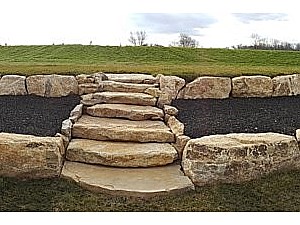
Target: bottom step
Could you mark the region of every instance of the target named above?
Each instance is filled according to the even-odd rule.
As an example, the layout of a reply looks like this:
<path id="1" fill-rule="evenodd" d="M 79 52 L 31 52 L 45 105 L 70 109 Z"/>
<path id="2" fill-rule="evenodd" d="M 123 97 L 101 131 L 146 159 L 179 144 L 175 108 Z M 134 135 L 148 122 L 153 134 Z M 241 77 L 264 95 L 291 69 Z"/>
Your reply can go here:
<path id="1" fill-rule="evenodd" d="M 62 173 L 63 177 L 72 179 L 82 186 L 92 191 L 102 192 L 117 195 L 141 197 L 149 197 L 176 192 L 182 193 L 184 191 L 193 190 L 194 186 L 190 179 L 183 174 L 180 169 L 180 165 L 171 165 L 159 167 L 145 168 L 117 168 L 91 165 L 66 161 Z"/>

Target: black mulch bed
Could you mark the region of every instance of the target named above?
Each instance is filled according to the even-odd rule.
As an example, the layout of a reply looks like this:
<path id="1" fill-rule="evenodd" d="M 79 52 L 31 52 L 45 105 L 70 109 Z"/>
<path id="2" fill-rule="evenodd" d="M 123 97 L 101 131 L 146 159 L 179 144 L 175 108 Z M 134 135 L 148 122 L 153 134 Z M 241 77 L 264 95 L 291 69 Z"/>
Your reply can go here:
<path id="1" fill-rule="evenodd" d="M 16 133 L 21 134 L 29 134 L 39 136 L 53 136 L 60 131 L 62 121 L 68 118 L 71 110 L 80 102 L 80 96 L 70 96 L 58 98 L 46 98 L 35 96 L 28 95 L 26 96 L 0 96 L 0 132 Z"/>
<path id="2" fill-rule="evenodd" d="M 293 97 L 256 98 L 232 98 L 220 100 L 211 99 L 191 100 L 175 100 L 172 104 L 179 109 L 179 114 L 178 119 L 185 124 L 185 134 L 193 138 L 216 134 L 239 133 L 249 133 L 274 132 L 291 135 L 294 135 L 296 130 L 300 128 L 300 96 L 295 96 Z"/>

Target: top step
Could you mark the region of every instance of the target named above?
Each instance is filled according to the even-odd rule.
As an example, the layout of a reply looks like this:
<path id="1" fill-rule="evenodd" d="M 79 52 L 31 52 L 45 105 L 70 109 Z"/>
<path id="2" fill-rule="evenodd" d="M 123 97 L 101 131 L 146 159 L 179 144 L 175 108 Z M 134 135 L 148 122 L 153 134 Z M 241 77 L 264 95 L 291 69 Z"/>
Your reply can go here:
<path id="1" fill-rule="evenodd" d="M 153 84 L 158 83 L 158 79 L 155 77 L 151 75 L 141 74 L 104 74 L 107 76 L 108 80 L 113 81 L 127 83 L 144 84 Z"/>

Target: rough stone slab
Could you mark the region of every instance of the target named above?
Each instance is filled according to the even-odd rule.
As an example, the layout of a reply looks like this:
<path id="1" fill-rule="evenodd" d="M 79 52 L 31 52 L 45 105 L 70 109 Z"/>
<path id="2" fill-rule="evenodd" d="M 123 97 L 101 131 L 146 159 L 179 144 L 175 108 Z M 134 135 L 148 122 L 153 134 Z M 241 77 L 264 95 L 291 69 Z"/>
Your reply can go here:
<path id="1" fill-rule="evenodd" d="M 124 196 L 149 197 L 160 195 L 180 193 L 187 191 L 194 190 L 194 186 L 190 180 L 181 172 L 179 165 L 171 165 L 159 167 L 143 168 L 118 168 L 99 166 L 83 164 L 84 163 L 66 162 L 63 169 L 62 174 L 63 178 L 71 179 L 77 182 L 79 185 L 92 191 Z"/>
<path id="2" fill-rule="evenodd" d="M 125 142 L 121 142 L 99 141 L 84 139 L 72 139 L 68 147 L 66 156 L 69 161 L 73 161 L 82 162 L 90 164 L 98 164 L 110 166 L 121 167 L 146 167 L 159 166 L 166 165 L 171 163 L 177 159 L 177 153 L 174 147 L 167 143 L 147 143 Z"/>
<path id="3" fill-rule="evenodd" d="M 78 90 L 79 95 L 94 93 L 101 91 L 99 90 L 101 89 L 99 84 L 89 83 L 83 83 L 85 84 L 80 84 L 78 85 L 79 91 Z"/>
<path id="4" fill-rule="evenodd" d="M 176 99 L 179 92 L 184 86 L 185 84 L 185 80 L 181 78 L 174 76 L 167 76 L 161 75 L 159 76 L 160 86 L 161 92 L 162 92 L 158 100 L 158 106 L 162 108 L 165 105 L 170 105 L 172 101 L 172 100 Z"/>
<path id="5" fill-rule="evenodd" d="M 118 104 L 96 104 L 96 105 L 89 107 L 87 107 L 86 113 L 89 115 L 97 117 L 118 118 L 124 118 L 132 120 L 163 120 L 164 114 L 162 110 L 158 108 L 151 106 L 140 106 L 136 105 Z"/>
<path id="6" fill-rule="evenodd" d="M 204 99 L 208 98 L 215 99 L 222 99 L 229 98 L 229 95 L 231 91 L 231 79 L 226 77 L 209 77 L 203 76 L 205 77 L 199 77 L 190 83 L 187 84 L 179 93 L 177 98 L 180 99 Z"/>
<path id="7" fill-rule="evenodd" d="M 26 95 L 27 93 L 25 85 L 26 76 L 10 75 L 6 75 L 2 77 L 0 81 L 0 95 Z"/>
<path id="8" fill-rule="evenodd" d="M 148 88 L 143 92 L 150 95 L 154 97 L 158 97 L 157 98 L 161 96 L 162 92 L 159 88 L 154 87 Z"/>
<path id="9" fill-rule="evenodd" d="M 78 94 L 78 83 L 75 77 L 74 76 L 52 75 L 32 75 L 34 76 L 30 76 L 26 79 L 28 94 L 32 94 L 44 97 L 58 97 L 67 96 L 73 94 Z"/>
<path id="10" fill-rule="evenodd" d="M 100 84 L 98 83 L 104 80 L 107 80 L 107 78 L 105 74 L 100 72 L 101 73 L 87 74 L 81 74 L 76 76 L 76 79 L 79 85 L 82 84 Z"/>
<path id="11" fill-rule="evenodd" d="M 124 83 L 120 82 L 112 81 L 107 80 L 100 83 L 101 89 L 101 91 L 116 92 L 124 92 L 139 93 L 143 93 L 149 88 L 154 88 L 157 86 L 153 84 L 146 84 L 128 83 Z"/>
<path id="12" fill-rule="evenodd" d="M 179 159 L 183 159 L 182 158 L 183 151 L 187 143 L 191 138 L 185 135 L 176 135 L 175 139 L 175 143 L 172 143 L 172 145 L 177 151 Z"/>
<path id="13" fill-rule="evenodd" d="M 178 109 L 175 107 L 168 105 L 164 105 L 163 109 L 164 109 L 165 114 L 169 114 L 171 116 L 177 116 L 178 112 Z"/>
<path id="14" fill-rule="evenodd" d="M 62 124 L 61 130 L 61 134 L 65 136 L 70 140 L 71 138 L 71 131 L 73 123 L 72 122 L 70 119 L 67 119 L 63 121 Z"/>
<path id="15" fill-rule="evenodd" d="M 141 74 L 106 74 L 108 73 L 104 74 L 107 76 L 108 80 L 113 81 L 127 83 L 145 84 L 154 84 L 156 83 L 156 79 L 155 77 L 151 75 Z"/>
<path id="16" fill-rule="evenodd" d="M 115 92 L 98 92 L 100 93 L 89 94 L 81 96 L 82 97 L 82 101 L 81 102 L 85 105 L 89 105 L 89 106 L 102 103 L 121 104 L 142 105 L 144 105 L 155 106 L 156 104 L 157 99 L 154 97 L 150 95 L 142 93 L 135 93 Z"/>
<path id="17" fill-rule="evenodd" d="M 232 79 L 232 96 L 235 97 L 268 97 L 272 96 L 273 90 L 273 85 L 272 80 L 270 77 L 264 76 L 239 76 L 241 77 L 236 77 Z"/>
<path id="18" fill-rule="evenodd" d="M 183 135 L 184 133 L 184 124 L 179 121 L 176 117 L 172 116 L 170 116 L 167 121 L 167 124 L 170 128 L 172 132 L 176 135 Z"/>
<path id="19" fill-rule="evenodd" d="M 191 140 L 187 143 L 183 153 L 182 163 L 185 174 L 190 177 L 194 184 L 200 185 L 223 182 L 226 183 L 237 183 L 253 179 L 276 170 L 299 168 L 300 153 L 298 145 L 295 137 L 276 133 L 260 133 L 256 134 L 239 134 L 217 135 L 213 135 Z"/>
<path id="20" fill-rule="evenodd" d="M 166 125 L 161 121 L 152 121 L 148 120 L 140 121 L 135 121 L 120 119 L 105 118 L 93 117 L 84 115 L 73 125 L 72 134 L 73 137 L 89 139 L 100 140 L 128 141 L 139 142 L 174 142 L 175 138 L 174 135 Z"/>
<path id="21" fill-rule="evenodd" d="M 0 133 L 0 176 L 21 177 L 31 178 L 50 177 L 54 177 L 59 176 L 60 172 L 62 168 L 63 160 L 63 156 L 65 153 L 62 137 L 38 137 L 30 135 L 15 134 L 7 133 Z"/>
<path id="22" fill-rule="evenodd" d="M 80 105 L 76 105 L 72 111 L 71 110 L 70 115 L 69 119 L 74 123 L 82 116 L 83 108 L 83 104 L 78 104 Z"/>
<path id="23" fill-rule="evenodd" d="M 300 74 L 292 74 L 294 75 L 279 76 L 275 77 L 272 79 L 273 85 L 273 96 L 288 96 L 299 95 L 300 93 Z"/>

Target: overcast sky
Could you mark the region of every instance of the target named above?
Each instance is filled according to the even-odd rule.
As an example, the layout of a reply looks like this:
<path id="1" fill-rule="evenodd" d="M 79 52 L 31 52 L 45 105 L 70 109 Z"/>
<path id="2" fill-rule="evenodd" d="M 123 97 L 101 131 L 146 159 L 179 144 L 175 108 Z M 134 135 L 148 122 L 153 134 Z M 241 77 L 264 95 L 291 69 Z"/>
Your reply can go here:
<path id="1" fill-rule="evenodd" d="M 159 44 L 167 46 L 178 39 L 179 33 L 186 33 L 198 41 L 200 46 L 207 47 L 228 47 L 239 44 L 249 44 L 251 40 L 251 34 L 256 33 L 263 37 L 274 38 L 285 41 L 300 42 L 300 31 L 299 27 L 300 15 L 297 11 L 298 7 L 294 1 L 286 0 L 245 0 L 241 1 L 221 0 L 186 0 L 182 1 L 174 0 L 107 0 L 103 1 L 97 0 L 18 0 L 0 0 L 1 11 L 0 16 L 0 44 L 17 45 L 40 44 L 89 44 L 91 40 L 94 45 L 129 45 L 128 39 L 130 31 L 144 30 L 147 34 L 146 42 L 150 44 Z"/>

